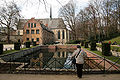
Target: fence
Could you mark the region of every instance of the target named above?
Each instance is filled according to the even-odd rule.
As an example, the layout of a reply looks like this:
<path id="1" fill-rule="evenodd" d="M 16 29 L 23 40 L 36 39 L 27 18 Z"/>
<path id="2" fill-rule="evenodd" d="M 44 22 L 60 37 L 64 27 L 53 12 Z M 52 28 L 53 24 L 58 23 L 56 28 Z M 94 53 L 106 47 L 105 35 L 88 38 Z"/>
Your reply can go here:
<path id="1" fill-rule="evenodd" d="M 69 74 L 77 72 L 76 71 L 76 66 L 71 63 L 71 59 L 68 57 L 67 59 L 65 58 L 48 57 L 33 57 L 25 56 L 27 57 L 23 57 L 16 60 L 11 59 L 15 57 L 11 57 L 9 61 L 8 59 L 7 62 L 3 61 L 0 57 L 0 73 L 34 73 L 32 74 L 37 73 L 71 73 Z M 120 73 L 120 58 L 114 62 L 110 62 L 112 61 L 105 59 L 107 58 L 93 57 L 87 57 L 85 60 L 84 66 L 83 68 L 83 72 L 86 73 Z"/>

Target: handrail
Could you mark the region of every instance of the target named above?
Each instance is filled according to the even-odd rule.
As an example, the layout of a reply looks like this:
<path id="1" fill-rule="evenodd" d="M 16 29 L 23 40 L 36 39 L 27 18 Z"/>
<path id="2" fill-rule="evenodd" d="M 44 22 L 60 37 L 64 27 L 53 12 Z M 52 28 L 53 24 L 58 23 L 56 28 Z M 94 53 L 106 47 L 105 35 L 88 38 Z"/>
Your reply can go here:
<path id="1" fill-rule="evenodd" d="M 35 59 L 32 57 L 23 57 L 18 59 L 21 61 L 13 61 L 9 60 L 8 62 L 3 61 L 0 57 L 0 67 L 3 67 L 1 68 L 0 69 L 0 73 L 1 71 L 6 72 L 17 72 L 21 71 L 21 72 L 32 70 L 36 71 L 45 70 L 50 70 L 59 71 L 64 70 L 69 71 L 73 70 L 71 71 L 76 71 L 76 67 L 72 64 L 71 65 L 71 60 L 70 60 L 66 62 L 65 58 L 58 58 L 60 59 L 53 57 L 50 59 L 49 58 L 51 57 L 39 57 Z M 97 70 L 101 72 L 105 73 L 109 72 L 114 71 L 120 72 L 120 66 L 115 64 L 119 62 L 120 62 L 120 57 L 115 63 L 111 63 L 111 61 L 109 61 L 104 57 L 105 58 L 95 57 L 87 57 L 85 60 L 85 62 L 83 70 L 86 72 L 94 72 L 92 71 Z M 11 59 L 14 57 L 12 56 L 10 59 Z M 49 61 L 46 60 L 49 59 Z"/>

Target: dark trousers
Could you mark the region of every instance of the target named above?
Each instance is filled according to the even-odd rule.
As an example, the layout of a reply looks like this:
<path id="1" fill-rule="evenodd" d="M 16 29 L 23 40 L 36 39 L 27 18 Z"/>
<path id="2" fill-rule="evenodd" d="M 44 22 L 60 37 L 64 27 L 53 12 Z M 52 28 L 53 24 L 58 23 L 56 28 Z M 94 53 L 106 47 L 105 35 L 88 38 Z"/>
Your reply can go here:
<path id="1" fill-rule="evenodd" d="M 82 78 L 82 74 L 83 64 L 77 64 L 76 62 L 77 72 L 77 76 L 80 78 Z"/>

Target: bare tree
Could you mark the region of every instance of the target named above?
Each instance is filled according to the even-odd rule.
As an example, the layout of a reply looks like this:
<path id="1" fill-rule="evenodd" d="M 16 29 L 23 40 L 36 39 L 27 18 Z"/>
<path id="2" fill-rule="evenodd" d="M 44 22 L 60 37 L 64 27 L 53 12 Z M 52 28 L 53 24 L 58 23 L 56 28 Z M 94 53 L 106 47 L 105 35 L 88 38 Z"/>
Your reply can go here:
<path id="1" fill-rule="evenodd" d="M 20 10 L 16 4 L 12 2 L 11 3 L 7 4 L 9 3 L 6 3 L 6 6 L 2 6 L 0 9 L 0 22 L 1 26 L 6 27 L 7 27 L 7 42 L 10 43 L 10 29 L 17 26 L 20 16 Z"/>
<path id="2" fill-rule="evenodd" d="M 76 40 L 76 25 L 75 21 L 76 23 L 75 10 L 75 2 L 74 4 L 73 0 L 70 0 L 67 4 L 61 7 L 59 11 L 59 17 L 62 17 L 65 22 L 68 28 L 69 27 L 71 30 L 71 32 L 73 36 L 73 39 Z"/>
<path id="3" fill-rule="evenodd" d="M 104 36 L 106 39 L 114 37 L 114 35 L 117 36 L 115 35 L 119 35 L 120 31 L 119 33 L 120 26 L 119 28 L 120 22 L 120 18 L 119 20 L 120 15 L 119 10 L 120 12 L 120 7 L 119 0 L 91 0 L 91 1 L 88 6 L 89 7 L 87 7 L 82 10 L 81 9 L 78 15 L 77 16 L 78 22 L 77 26 L 79 23 L 79 26 L 78 26 L 85 39 L 87 39 L 87 38 L 92 36 L 92 38 L 95 37 L 93 38 L 98 39 L 99 36 L 99 39 L 103 39 Z"/>

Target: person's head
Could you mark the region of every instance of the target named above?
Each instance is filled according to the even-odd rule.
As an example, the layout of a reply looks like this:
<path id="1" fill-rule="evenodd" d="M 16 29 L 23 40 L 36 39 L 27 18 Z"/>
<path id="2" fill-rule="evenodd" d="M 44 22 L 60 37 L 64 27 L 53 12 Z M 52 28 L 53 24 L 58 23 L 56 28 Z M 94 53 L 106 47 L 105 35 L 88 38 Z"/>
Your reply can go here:
<path id="1" fill-rule="evenodd" d="M 81 46 L 79 45 L 77 45 L 77 48 L 81 49 Z"/>

